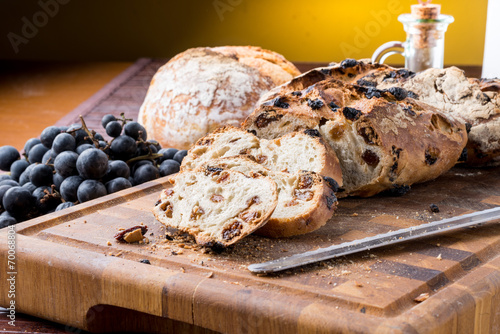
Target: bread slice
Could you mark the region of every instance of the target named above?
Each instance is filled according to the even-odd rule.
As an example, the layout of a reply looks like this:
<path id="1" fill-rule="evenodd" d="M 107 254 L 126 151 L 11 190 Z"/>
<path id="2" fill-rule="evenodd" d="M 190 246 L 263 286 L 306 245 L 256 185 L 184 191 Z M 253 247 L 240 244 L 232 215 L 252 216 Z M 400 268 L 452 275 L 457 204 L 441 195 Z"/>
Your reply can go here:
<path id="1" fill-rule="evenodd" d="M 240 172 L 216 167 L 218 168 L 205 168 L 194 171 L 181 172 L 169 181 L 174 186 L 162 191 L 159 202 L 153 209 L 154 216 L 166 226 L 174 228 L 192 235 L 198 244 L 209 246 L 216 246 L 225 247 L 235 243 L 265 224 L 277 206 L 278 200 L 278 192 L 276 184 L 271 178 L 256 173 L 251 176 L 247 176 Z"/>
<path id="2" fill-rule="evenodd" d="M 318 130 L 308 130 L 290 133 L 285 136 L 271 140 L 264 140 L 260 139 L 252 133 L 239 128 L 227 126 L 219 129 L 199 140 L 188 152 L 181 165 L 181 170 L 191 170 L 216 158 L 243 155 L 251 155 L 256 162 L 273 171 L 294 173 L 302 170 L 311 171 L 332 178 L 340 185 L 342 184 L 342 174 L 338 160 L 335 154 L 324 142 Z"/>
<path id="3" fill-rule="evenodd" d="M 313 172 L 302 171 L 291 173 L 272 171 L 255 162 L 251 156 L 237 156 L 211 160 L 197 168 L 206 169 L 223 168 L 238 171 L 248 176 L 258 173 L 271 178 L 276 182 L 278 189 L 278 203 L 273 213 L 266 224 L 258 229 L 255 234 L 274 238 L 294 236 L 311 232 L 323 226 L 332 216 L 337 204 L 335 193 L 338 189 L 336 181 L 328 177 L 321 176 Z"/>
<path id="4" fill-rule="evenodd" d="M 383 91 L 349 84 L 326 75 L 319 70 L 293 79 L 289 84 L 278 87 L 268 96 L 272 100 L 265 101 L 247 118 L 242 127 L 268 140 L 282 136 L 287 137 L 286 133 L 300 129 L 316 129 L 335 152 L 342 168 L 344 193 L 336 194 L 340 197 L 348 195 L 365 197 L 374 195 L 382 191 L 390 190 L 400 194 L 408 190 L 410 185 L 434 179 L 455 165 L 462 153 L 467 141 L 467 137 L 465 124 L 429 105 L 408 97 L 408 92 L 402 88 L 394 87 Z M 314 81 L 321 76 L 324 80 Z"/>

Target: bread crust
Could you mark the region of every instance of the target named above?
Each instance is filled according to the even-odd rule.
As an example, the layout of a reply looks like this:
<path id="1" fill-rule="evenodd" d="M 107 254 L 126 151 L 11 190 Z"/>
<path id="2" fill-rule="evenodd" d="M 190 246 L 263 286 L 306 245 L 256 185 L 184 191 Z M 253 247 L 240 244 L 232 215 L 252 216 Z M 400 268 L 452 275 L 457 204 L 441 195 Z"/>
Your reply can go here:
<path id="1" fill-rule="evenodd" d="M 291 81 L 296 87 L 304 84 L 311 85 L 328 78 L 340 80 L 344 82 L 369 88 L 386 89 L 393 87 L 401 87 L 411 92 L 411 96 L 438 109 L 448 117 L 456 118 L 470 125 L 470 131 L 468 135 L 467 153 L 462 162 L 469 166 L 478 167 L 500 165 L 500 81 L 496 79 L 481 79 L 467 78 L 462 70 L 454 66 L 443 69 L 430 69 L 417 73 L 365 60 L 357 61 L 352 60 L 331 64 L 327 67 L 315 69 L 296 78 Z M 269 92 L 261 99 L 268 99 L 291 90 L 293 85 L 285 84 Z"/>
<path id="2" fill-rule="evenodd" d="M 318 175 L 314 173 L 308 172 L 309 175 L 314 178 L 314 182 L 320 185 L 321 191 L 315 193 L 312 201 L 317 203 L 315 207 L 311 207 L 306 211 L 290 219 L 278 219 L 271 216 L 267 223 L 254 232 L 255 234 L 273 238 L 281 238 L 304 234 L 312 232 L 324 226 L 332 216 L 338 204 L 334 190 Z"/>
<path id="3" fill-rule="evenodd" d="M 404 90 L 370 90 L 362 86 L 349 84 L 329 76 L 330 71 L 314 70 L 292 80 L 289 84 L 278 87 L 267 95 L 268 99 L 247 118 L 241 127 L 254 132 L 261 138 L 275 138 L 298 128 L 307 128 L 318 129 L 339 158 L 343 171 L 345 192 L 337 196 L 371 196 L 385 190 L 406 186 L 435 178 L 453 166 L 461 155 L 467 139 L 465 124 L 450 115 L 445 115 L 434 107 L 407 97 L 408 92 Z M 374 174 L 363 181 L 358 174 Z M 271 122 L 258 121 L 266 118 L 273 118 Z M 280 101 L 278 107 L 274 101 Z"/>
<path id="4" fill-rule="evenodd" d="M 190 49 L 175 56 L 157 71 L 152 80 L 145 99 L 140 109 L 138 120 L 146 128 L 149 137 L 153 138 L 165 147 L 174 147 L 180 149 L 188 149 L 196 140 L 224 124 L 237 125 L 251 113 L 262 94 L 272 88 L 289 80 L 300 73 L 296 67 L 279 54 L 256 47 L 234 47 L 196 48 Z"/>

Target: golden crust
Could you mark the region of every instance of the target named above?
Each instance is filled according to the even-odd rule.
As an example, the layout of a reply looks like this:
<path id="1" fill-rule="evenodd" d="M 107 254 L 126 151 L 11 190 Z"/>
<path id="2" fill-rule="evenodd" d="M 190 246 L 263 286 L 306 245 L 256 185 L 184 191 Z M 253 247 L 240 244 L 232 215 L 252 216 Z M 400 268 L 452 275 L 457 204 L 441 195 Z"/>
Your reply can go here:
<path id="1" fill-rule="evenodd" d="M 272 238 L 278 238 L 287 237 L 309 233 L 318 229 L 325 225 L 327 221 L 331 218 L 334 211 L 336 210 L 338 202 L 334 191 L 320 175 L 308 173 L 314 180 L 316 190 L 312 199 L 317 205 L 311 206 L 307 211 L 288 219 L 278 219 L 271 217 L 266 224 L 254 232 L 255 234 Z M 319 187 L 320 191 L 317 191 Z"/>
<path id="2" fill-rule="evenodd" d="M 348 191 L 342 195 L 370 196 L 396 186 L 408 186 L 414 183 L 427 181 L 436 177 L 450 168 L 456 163 L 462 152 L 467 140 L 465 124 L 431 106 L 407 97 L 408 92 L 404 89 L 396 90 L 370 90 L 362 86 L 349 84 L 328 75 L 332 72 L 319 69 L 293 79 L 290 83 L 276 88 L 266 96 L 268 100 L 263 102 L 247 119 L 243 124 L 243 128 L 256 132 L 259 137 L 271 139 L 299 129 L 317 129 L 334 150 L 343 166 L 344 184 Z M 373 171 L 374 178 L 366 180 L 365 184 L 358 181 L 355 187 L 346 181 L 346 177 L 356 178 L 356 173 L 362 174 Z M 355 167 L 358 171 L 353 171 L 350 167 Z M 361 150 L 354 155 L 355 150 Z M 350 77 L 346 70 L 345 75 Z"/>
<path id="3" fill-rule="evenodd" d="M 224 124 L 237 125 L 247 117 L 253 110 L 261 95 L 270 89 L 289 80 L 299 73 L 297 69 L 281 55 L 255 47 L 219 47 L 217 48 L 194 48 L 178 54 L 158 70 L 152 80 L 144 102 L 139 112 L 138 121 L 145 126 L 149 136 L 159 141 L 162 146 L 188 149 L 196 140 Z"/>

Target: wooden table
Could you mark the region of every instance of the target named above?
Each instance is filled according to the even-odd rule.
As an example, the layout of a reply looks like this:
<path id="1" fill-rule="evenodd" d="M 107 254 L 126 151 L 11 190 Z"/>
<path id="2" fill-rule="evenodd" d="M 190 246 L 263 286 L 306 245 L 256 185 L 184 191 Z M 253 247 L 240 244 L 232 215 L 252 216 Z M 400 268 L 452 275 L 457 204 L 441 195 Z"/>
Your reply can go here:
<path id="1" fill-rule="evenodd" d="M 77 112 L 91 109 L 96 106 L 91 102 L 111 92 L 133 72 L 138 70 L 153 71 L 159 64 L 142 60 L 140 70 L 137 66 L 131 70 L 130 63 L 105 63 L 83 64 L 4 64 L 2 69 L 6 75 L 0 76 L 0 128 L 2 135 L 0 145 L 10 144 L 20 149 L 28 138 L 38 136 L 42 129 L 57 122 L 57 120 L 63 118 L 62 122 L 67 122 L 78 113 L 69 113 L 77 107 Z M 18 323 L 20 327 L 15 328 L 19 332 L 52 332 L 65 331 L 64 326 L 36 320 L 31 317 L 21 317 L 22 321 Z M 466 69 L 469 76 L 478 76 L 479 69 L 472 67 Z M 302 71 L 316 66 L 319 64 L 299 64 Z M 0 322 L 0 330 L 11 330 L 4 322 Z M 128 110 L 138 112 L 137 104 L 132 104 Z M 345 208 L 345 214 L 354 214 L 353 208 Z M 106 85 L 112 78 L 116 80 L 110 85 Z M 88 99 L 99 90 L 98 96 Z M 120 72 L 122 78 L 115 79 Z M 98 118 L 94 117 L 93 122 L 98 122 Z M 141 86 L 148 82 L 139 82 Z M 84 101 L 88 102 L 80 105 Z"/>

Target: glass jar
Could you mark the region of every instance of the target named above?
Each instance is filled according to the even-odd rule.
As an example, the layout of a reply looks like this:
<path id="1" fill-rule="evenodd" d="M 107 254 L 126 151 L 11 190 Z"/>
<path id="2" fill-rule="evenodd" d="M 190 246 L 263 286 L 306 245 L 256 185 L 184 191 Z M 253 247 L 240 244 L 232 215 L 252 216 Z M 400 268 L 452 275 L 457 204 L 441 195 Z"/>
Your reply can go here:
<path id="1" fill-rule="evenodd" d="M 424 70 L 428 68 L 443 68 L 444 52 L 444 35 L 447 29 L 448 25 L 454 21 L 453 16 L 441 14 L 434 19 L 422 19 L 416 18 L 411 14 L 402 14 L 397 18 L 402 23 L 407 34 L 407 38 L 405 42 L 394 41 L 385 43 L 376 50 L 372 57 L 372 61 L 383 63 L 388 56 L 395 54 L 402 54 L 405 58 L 405 67 L 410 70 L 416 72 Z"/>

